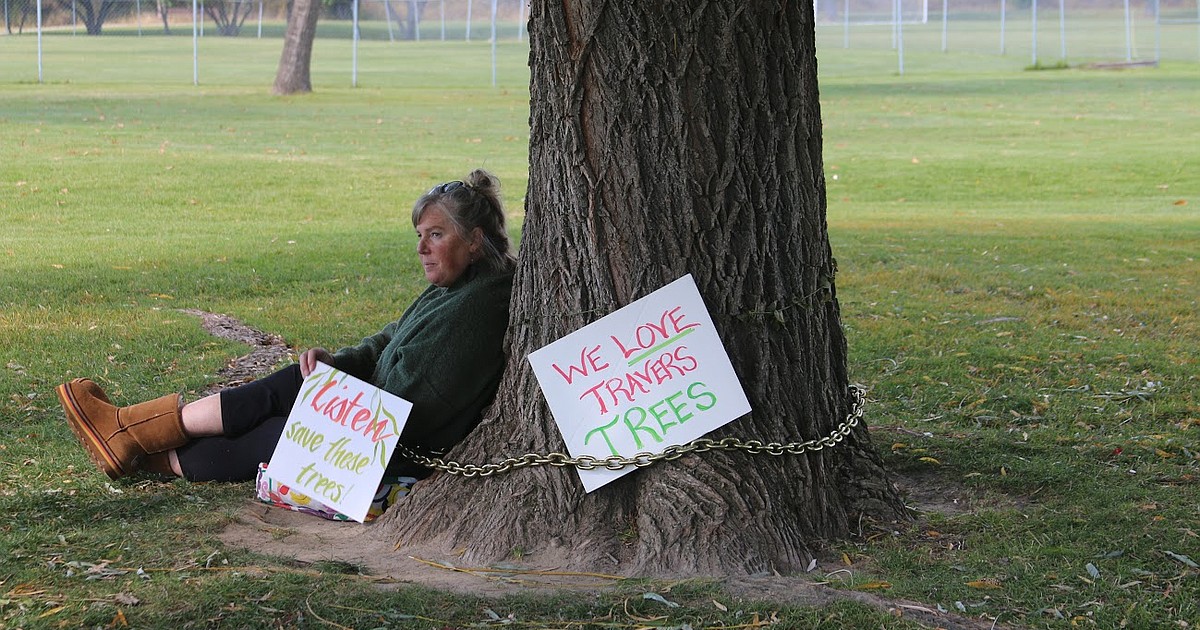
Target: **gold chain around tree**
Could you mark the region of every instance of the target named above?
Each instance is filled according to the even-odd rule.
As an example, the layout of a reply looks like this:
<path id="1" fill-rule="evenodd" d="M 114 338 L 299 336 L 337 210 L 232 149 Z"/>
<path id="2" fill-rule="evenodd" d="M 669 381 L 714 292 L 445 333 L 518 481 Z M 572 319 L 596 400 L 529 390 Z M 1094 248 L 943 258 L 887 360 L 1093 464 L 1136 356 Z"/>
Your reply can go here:
<path id="1" fill-rule="evenodd" d="M 555 452 L 544 455 L 533 453 L 507 458 L 499 462 L 480 465 L 461 463 L 423 456 L 398 443 L 397 448 L 403 456 L 426 467 L 465 477 L 485 477 L 533 466 L 574 466 L 582 470 L 604 469 L 619 470 L 628 466 L 645 467 L 660 461 L 673 461 L 689 453 L 700 453 L 716 450 L 741 450 L 752 454 L 793 455 L 818 451 L 836 446 L 859 424 L 864 415 L 865 393 L 861 387 L 851 385 L 850 390 L 854 402 L 845 420 L 831 434 L 817 439 L 800 442 L 785 443 L 774 442 L 764 443 L 758 440 L 743 440 L 731 437 L 718 440 L 700 438 L 683 445 L 667 446 L 661 453 L 639 453 L 631 457 L 615 456 L 600 458 L 588 455 L 575 457 Z"/>

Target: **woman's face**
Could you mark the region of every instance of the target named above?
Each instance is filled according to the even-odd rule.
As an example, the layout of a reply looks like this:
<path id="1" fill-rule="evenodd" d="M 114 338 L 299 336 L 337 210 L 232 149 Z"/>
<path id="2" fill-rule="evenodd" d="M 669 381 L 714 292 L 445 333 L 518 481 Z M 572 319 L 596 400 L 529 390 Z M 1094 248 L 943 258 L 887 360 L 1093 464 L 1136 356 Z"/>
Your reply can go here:
<path id="1" fill-rule="evenodd" d="M 427 280 L 434 285 L 445 287 L 452 285 L 473 261 L 481 241 L 481 230 L 477 227 L 472 234 L 474 242 L 469 242 L 460 236 L 444 210 L 440 206 L 432 205 L 425 210 L 415 228 L 418 238 L 417 251 Z"/>

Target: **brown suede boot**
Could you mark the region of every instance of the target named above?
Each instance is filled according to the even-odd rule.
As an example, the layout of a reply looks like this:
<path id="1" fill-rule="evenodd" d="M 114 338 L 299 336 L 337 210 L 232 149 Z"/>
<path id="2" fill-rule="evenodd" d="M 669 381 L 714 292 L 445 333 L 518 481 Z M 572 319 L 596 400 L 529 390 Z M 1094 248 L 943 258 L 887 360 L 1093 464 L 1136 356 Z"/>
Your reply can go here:
<path id="1" fill-rule="evenodd" d="M 71 428 L 95 464 L 107 475 L 114 480 L 136 471 L 139 460 L 149 454 L 162 452 L 185 445 L 189 441 L 183 428 L 180 412 L 181 395 L 172 394 L 150 401 L 119 409 L 111 404 L 99 386 L 87 379 L 77 379 L 55 388 Z"/>

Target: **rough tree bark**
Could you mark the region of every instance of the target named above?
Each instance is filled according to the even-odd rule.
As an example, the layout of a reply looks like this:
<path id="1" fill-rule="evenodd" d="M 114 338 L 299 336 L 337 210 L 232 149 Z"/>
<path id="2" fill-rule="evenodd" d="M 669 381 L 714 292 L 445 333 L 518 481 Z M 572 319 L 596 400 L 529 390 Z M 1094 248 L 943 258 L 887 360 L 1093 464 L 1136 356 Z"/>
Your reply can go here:
<path id="1" fill-rule="evenodd" d="M 449 458 L 476 463 L 532 452 L 561 451 L 562 441 L 525 356 L 532 351 L 688 273 L 693 274 L 755 411 L 712 434 L 787 443 L 827 436 L 844 420 L 850 407 L 846 351 L 834 286 L 836 265 L 828 242 L 812 3 L 785 0 L 620 2 L 601 0 L 534 0 L 532 9 L 530 181 L 507 347 L 511 358 L 496 402 L 480 426 Z M 488 562 L 517 553 L 542 553 L 560 566 L 637 575 L 724 575 L 804 571 L 821 541 L 846 536 L 861 511 L 896 518 L 903 510 L 862 425 L 839 446 L 804 455 L 766 456 L 720 450 L 638 470 L 585 496 L 573 469 L 531 468 L 483 479 L 437 474 L 384 516 L 379 525 L 402 545 L 431 544 L 466 550 L 466 561 Z"/>
<path id="2" fill-rule="evenodd" d="M 312 49 L 321 4 L 319 0 L 295 0 L 289 13 L 284 45 L 272 92 L 278 95 L 312 92 L 310 72 Z"/>

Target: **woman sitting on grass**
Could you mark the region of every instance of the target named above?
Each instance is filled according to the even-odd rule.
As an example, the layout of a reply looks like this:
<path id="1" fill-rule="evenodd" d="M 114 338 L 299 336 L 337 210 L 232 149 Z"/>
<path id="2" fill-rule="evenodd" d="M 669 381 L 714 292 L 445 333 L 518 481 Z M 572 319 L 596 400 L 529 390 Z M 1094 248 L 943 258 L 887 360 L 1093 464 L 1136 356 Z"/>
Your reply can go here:
<path id="1" fill-rule="evenodd" d="M 183 405 L 179 393 L 123 408 L 112 405 L 103 391 L 90 379 L 77 379 L 56 388 L 70 426 L 97 466 L 113 480 L 143 470 L 181 476 L 193 481 L 241 481 L 255 479 L 259 462 L 269 461 L 303 381 L 321 361 L 411 402 L 413 406 L 399 441 L 415 452 L 437 457 L 453 446 L 478 424 L 483 408 L 494 398 L 505 360 L 502 343 L 507 326 L 515 257 L 507 234 L 497 178 L 484 170 L 475 170 L 463 181 L 452 181 L 434 187 L 415 202 L 411 217 L 418 237 L 417 252 L 430 284 L 399 319 L 357 345 L 331 353 L 319 347 L 301 353 L 298 363 L 258 380 Z M 431 470 L 401 457 L 393 457 L 384 475 L 421 479 Z"/>

